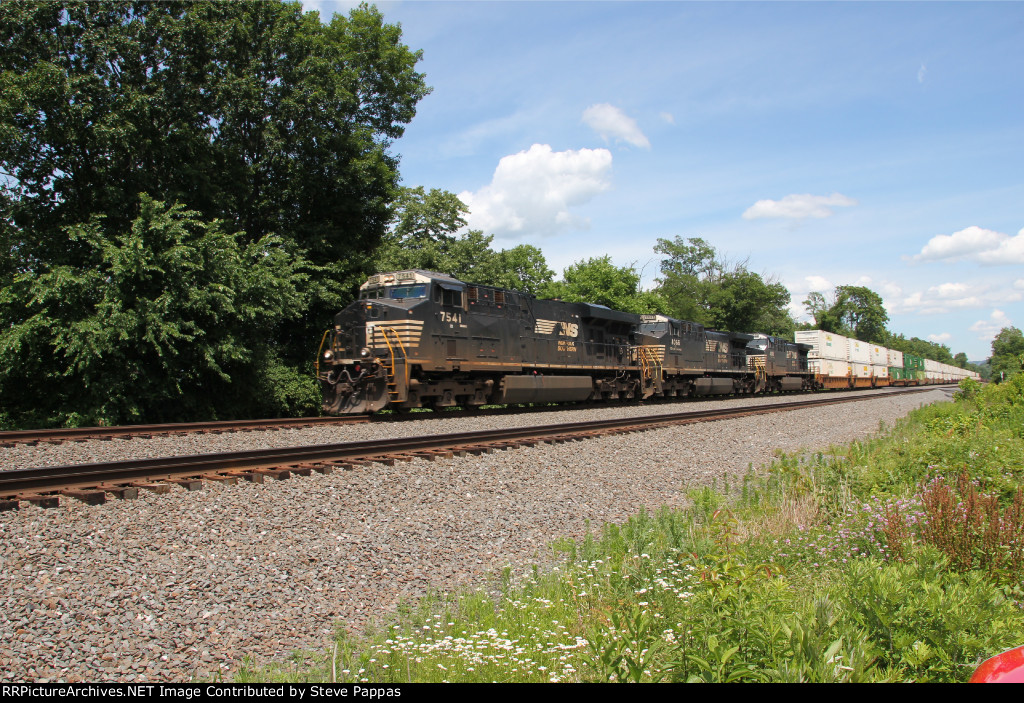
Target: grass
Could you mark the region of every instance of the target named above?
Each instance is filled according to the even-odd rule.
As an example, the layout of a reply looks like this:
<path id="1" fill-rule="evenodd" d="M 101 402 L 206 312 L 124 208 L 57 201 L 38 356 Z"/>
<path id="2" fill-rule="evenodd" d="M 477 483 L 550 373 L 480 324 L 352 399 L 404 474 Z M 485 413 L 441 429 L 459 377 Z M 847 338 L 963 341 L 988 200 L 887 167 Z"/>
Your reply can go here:
<path id="1" fill-rule="evenodd" d="M 967 385 L 956 402 L 924 407 L 874 438 L 812 455 L 780 455 L 766 473 L 750 475 L 729 493 L 706 487 L 690 491 L 689 509 L 642 512 L 621 525 L 607 524 L 580 540 L 561 539 L 550 546 L 550 569 L 501 574 L 501 596 L 492 597 L 483 591 L 432 597 L 403 607 L 383 629 L 354 636 L 341 631 L 329 652 L 297 653 L 293 661 L 239 671 L 238 681 L 456 682 L 665 681 L 966 681 L 980 661 L 1024 642 L 1024 500 L 1020 488 L 1024 471 L 1024 377 L 982 390 Z"/>

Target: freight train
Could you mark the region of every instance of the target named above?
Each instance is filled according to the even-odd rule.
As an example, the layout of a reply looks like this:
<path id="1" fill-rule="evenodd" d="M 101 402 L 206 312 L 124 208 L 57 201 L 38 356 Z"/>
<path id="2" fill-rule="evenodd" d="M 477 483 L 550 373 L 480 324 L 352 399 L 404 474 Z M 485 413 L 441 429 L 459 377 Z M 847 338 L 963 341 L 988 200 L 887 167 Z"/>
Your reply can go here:
<path id="1" fill-rule="evenodd" d="M 446 275 L 420 269 L 372 275 L 360 288 L 359 299 L 334 316 L 334 326 L 323 334 L 315 368 L 324 393 L 323 410 L 329 414 L 371 413 L 388 407 L 400 412 L 412 408 L 622 400 L 812 390 L 829 387 L 865 385 L 847 361 L 846 369 L 831 363 L 838 340 L 795 342 L 768 335 L 714 331 L 696 323 L 658 315 L 636 315 L 599 305 L 540 299 L 528 294 L 495 287 L 465 283 Z M 887 372 L 884 378 L 870 373 L 868 385 L 889 385 L 893 379 Z M 931 382 L 926 376 L 914 382 Z"/>

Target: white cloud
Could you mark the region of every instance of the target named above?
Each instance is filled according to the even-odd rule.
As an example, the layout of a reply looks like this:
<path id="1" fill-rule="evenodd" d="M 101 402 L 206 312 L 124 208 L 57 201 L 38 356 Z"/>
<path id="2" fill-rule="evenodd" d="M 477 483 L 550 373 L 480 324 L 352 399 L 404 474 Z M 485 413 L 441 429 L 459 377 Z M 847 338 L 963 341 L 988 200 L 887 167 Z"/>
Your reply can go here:
<path id="1" fill-rule="evenodd" d="M 554 152 L 549 145 L 534 144 L 529 150 L 503 157 L 496 168 L 490 184 L 475 192 L 463 192 L 458 195 L 469 209 L 468 226 L 500 237 L 513 238 L 529 235 L 551 235 L 571 227 L 582 228 L 588 226 L 589 222 L 570 213 L 570 207 L 581 205 L 611 187 L 610 178 L 612 155 L 607 149 L 585 149 Z"/>
<path id="2" fill-rule="evenodd" d="M 968 285 L 961 283 L 945 283 L 929 288 L 929 292 L 940 298 L 953 298 L 962 297 L 969 289 Z"/>
<path id="3" fill-rule="evenodd" d="M 675 123 L 675 119 L 673 114 L 665 111 L 659 113 L 660 118 L 665 122 L 669 124 L 674 125 Z"/>
<path id="4" fill-rule="evenodd" d="M 898 284 L 886 281 L 881 281 L 877 286 L 879 292 L 886 298 L 896 298 L 901 295 L 902 295 L 903 291 L 902 287 Z"/>
<path id="5" fill-rule="evenodd" d="M 821 276 L 814 275 L 804 277 L 807 287 L 807 292 L 815 291 L 824 293 L 826 291 L 833 288 L 833 284 L 827 279 Z"/>
<path id="6" fill-rule="evenodd" d="M 943 332 L 943 333 L 927 335 L 927 339 L 933 342 L 938 343 L 943 343 L 948 341 L 952 338 L 951 334 L 947 332 Z"/>
<path id="7" fill-rule="evenodd" d="M 802 219 L 810 217 L 819 219 L 833 215 L 832 207 L 848 207 L 858 205 L 857 201 L 853 199 L 838 193 L 826 196 L 820 196 L 808 194 L 790 194 L 778 201 L 772 200 L 762 200 L 758 201 L 741 215 L 745 219 L 776 218 Z"/>
<path id="8" fill-rule="evenodd" d="M 648 139 L 640 129 L 635 120 L 627 115 L 615 106 L 605 103 L 593 105 L 585 109 L 582 117 L 583 121 L 607 141 L 623 141 L 642 148 L 650 149 L 651 145 Z"/>
<path id="9" fill-rule="evenodd" d="M 917 75 L 917 79 L 920 85 L 924 83 L 927 72 L 927 68 L 925 63 L 922 63 L 918 71 Z"/>
<path id="10" fill-rule="evenodd" d="M 990 316 L 989 320 L 980 320 L 969 327 L 969 331 L 979 333 L 979 339 L 987 341 L 993 340 L 1002 328 L 1011 326 L 1012 322 L 1002 310 L 994 309 Z"/>
<path id="11" fill-rule="evenodd" d="M 924 291 L 917 291 L 905 297 L 895 299 L 891 311 L 899 313 L 934 314 L 947 314 L 954 310 L 979 308 L 1014 302 L 1024 299 L 1024 293 L 1007 289 L 1003 286 L 995 286 L 986 284 L 972 285 L 956 282 L 949 282 L 930 287 Z"/>
<path id="12" fill-rule="evenodd" d="M 1014 282 L 1013 286 L 1015 289 L 1024 290 L 1024 279 L 1019 279 Z"/>
<path id="13" fill-rule="evenodd" d="M 932 238 L 912 260 L 919 261 L 948 261 L 971 260 L 978 263 L 991 265 L 1008 264 L 1024 264 L 1024 229 L 1020 230 L 1017 235 L 1012 237 L 1007 234 L 975 226 L 971 226 L 950 235 L 938 235 Z"/>

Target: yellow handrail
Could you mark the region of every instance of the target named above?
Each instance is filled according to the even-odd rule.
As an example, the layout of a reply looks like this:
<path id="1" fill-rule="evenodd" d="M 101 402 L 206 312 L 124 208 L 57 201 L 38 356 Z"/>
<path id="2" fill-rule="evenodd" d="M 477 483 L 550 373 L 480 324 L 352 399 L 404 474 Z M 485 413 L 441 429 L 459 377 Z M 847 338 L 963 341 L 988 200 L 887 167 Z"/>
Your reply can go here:
<path id="1" fill-rule="evenodd" d="M 382 325 L 374 329 L 380 329 L 384 340 L 389 349 L 390 363 L 390 377 L 394 383 L 396 368 L 396 359 L 395 348 L 389 338 L 388 331 L 394 336 L 394 340 L 401 353 L 403 361 L 406 359 L 406 351 L 397 330 L 389 326 Z M 410 369 L 407 363 L 404 366 L 404 381 L 407 388 L 410 378 Z"/>
<path id="2" fill-rule="evenodd" d="M 332 331 L 331 329 L 327 329 L 322 337 L 316 356 L 315 363 L 315 370 L 317 378 L 319 378 L 319 361 L 321 357 L 321 353 L 325 342 L 327 337 Z"/>

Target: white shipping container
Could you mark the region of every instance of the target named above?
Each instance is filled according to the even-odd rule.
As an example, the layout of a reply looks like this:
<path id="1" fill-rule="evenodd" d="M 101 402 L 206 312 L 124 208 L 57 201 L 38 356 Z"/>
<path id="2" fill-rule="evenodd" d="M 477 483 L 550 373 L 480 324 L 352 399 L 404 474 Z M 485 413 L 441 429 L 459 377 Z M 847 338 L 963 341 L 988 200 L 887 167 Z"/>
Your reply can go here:
<path id="1" fill-rule="evenodd" d="M 853 364 L 870 364 L 870 345 L 859 340 L 850 339 L 848 343 L 849 354 L 847 359 Z"/>
<path id="2" fill-rule="evenodd" d="M 844 361 L 829 359 L 815 359 L 809 361 L 810 369 L 813 373 L 827 377 L 848 377 L 850 369 L 848 362 Z"/>
<path id="3" fill-rule="evenodd" d="M 870 363 L 873 365 L 887 365 L 888 353 L 888 349 L 878 345 L 870 345 L 869 349 L 870 357 Z"/>
<path id="4" fill-rule="evenodd" d="M 847 337 L 820 330 L 804 330 L 795 332 L 795 342 L 811 345 L 812 349 L 809 353 L 809 358 L 820 358 L 847 361 Z"/>
<path id="5" fill-rule="evenodd" d="M 891 367 L 904 367 L 903 352 L 890 349 L 887 352 L 887 364 Z"/>
<path id="6" fill-rule="evenodd" d="M 889 369 L 887 365 L 881 364 L 876 364 L 871 366 L 873 376 L 877 378 L 889 378 Z"/>
<path id="7" fill-rule="evenodd" d="M 851 370 L 855 378 L 871 378 L 872 374 L 872 367 L 870 364 L 860 363 L 850 363 Z"/>
<path id="8" fill-rule="evenodd" d="M 927 359 L 926 358 L 924 362 L 926 374 L 930 377 L 935 375 L 940 372 L 941 363 L 932 360 Z"/>

